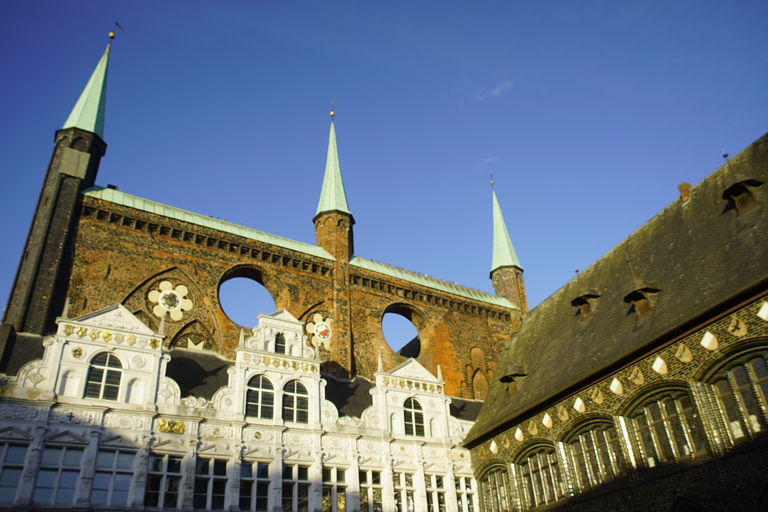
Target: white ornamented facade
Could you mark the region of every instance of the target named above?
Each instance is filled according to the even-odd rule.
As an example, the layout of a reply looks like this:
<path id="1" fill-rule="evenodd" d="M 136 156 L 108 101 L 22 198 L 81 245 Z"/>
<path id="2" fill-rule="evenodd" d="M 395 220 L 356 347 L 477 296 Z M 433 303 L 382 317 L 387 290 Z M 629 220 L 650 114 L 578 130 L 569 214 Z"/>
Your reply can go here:
<path id="1" fill-rule="evenodd" d="M 259 325 L 248 334 L 242 333 L 234 364 L 194 345 L 168 353 L 163 347 L 163 336 L 151 330 L 120 304 L 77 319 L 59 318 L 57 333 L 44 339 L 44 358 L 30 362 L 0 386 L 0 507 L 46 509 L 179 510 L 474 512 L 476 487 L 467 450 L 459 445 L 473 422 L 451 415 L 453 400 L 444 394 L 443 381 L 412 359 L 385 373 L 380 365 L 375 382 L 360 378 L 347 382 L 320 375 L 320 363 L 306 333 L 306 325 L 284 310 L 259 317 Z M 201 357 L 220 361 L 216 375 L 226 376 L 226 384 L 208 396 L 182 396 L 179 384 L 168 374 L 172 357 L 189 363 L 175 369 L 179 379 L 186 376 L 202 382 L 216 376 L 193 362 Z"/>

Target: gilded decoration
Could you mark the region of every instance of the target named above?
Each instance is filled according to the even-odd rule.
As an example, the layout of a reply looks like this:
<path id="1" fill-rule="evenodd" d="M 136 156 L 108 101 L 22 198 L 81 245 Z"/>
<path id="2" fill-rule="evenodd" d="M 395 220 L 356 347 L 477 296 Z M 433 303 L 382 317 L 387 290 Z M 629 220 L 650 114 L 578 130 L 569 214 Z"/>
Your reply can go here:
<path id="1" fill-rule="evenodd" d="M 168 433 L 183 434 L 185 431 L 185 424 L 181 421 L 169 420 L 161 419 L 158 423 L 158 430 L 161 432 Z"/>
<path id="2" fill-rule="evenodd" d="M 78 359 L 82 358 L 84 356 L 84 352 L 82 348 L 80 347 L 74 347 L 76 348 L 72 349 L 71 354 L 73 358 Z"/>

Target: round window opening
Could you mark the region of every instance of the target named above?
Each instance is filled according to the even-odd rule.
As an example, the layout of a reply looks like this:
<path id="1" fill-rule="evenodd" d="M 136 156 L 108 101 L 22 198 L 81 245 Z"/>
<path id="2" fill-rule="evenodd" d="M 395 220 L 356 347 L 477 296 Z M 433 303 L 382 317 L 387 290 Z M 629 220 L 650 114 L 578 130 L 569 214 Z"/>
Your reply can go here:
<path id="1" fill-rule="evenodd" d="M 418 331 L 410 319 L 410 311 L 406 310 L 402 311 L 398 310 L 388 311 L 382 316 L 382 329 L 385 340 L 390 348 L 395 352 L 404 357 L 410 357 L 415 358 L 419 357 L 421 349 L 421 344 Z"/>
<path id="2" fill-rule="evenodd" d="M 221 283 L 219 290 L 219 301 L 224 312 L 230 320 L 241 326 L 252 328 L 258 324 L 258 314 L 270 314 L 276 311 L 275 301 L 265 287 L 255 279 L 248 277 L 233 277 Z"/>

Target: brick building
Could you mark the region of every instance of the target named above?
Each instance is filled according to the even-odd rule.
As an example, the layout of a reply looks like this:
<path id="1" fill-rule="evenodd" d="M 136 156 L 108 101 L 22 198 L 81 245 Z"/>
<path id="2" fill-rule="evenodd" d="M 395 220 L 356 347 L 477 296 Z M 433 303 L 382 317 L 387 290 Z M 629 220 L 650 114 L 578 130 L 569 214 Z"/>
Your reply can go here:
<path id="1" fill-rule="evenodd" d="M 447 510 L 469 512 L 476 509 L 476 490 L 467 450 L 460 445 L 487 392 L 504 344 L 526 308 L 522 273 L 494 195 L 494 257 L 491 276 L 496 296 L 365 259 L 354 253 L 353 218 L 344 189 L 332 121 L 324 180 L 314 221 L 317 245 L 305 244 L 95 185 L 97 172 L 106 147 L 103 137 L 109 46 L 62 129 L 57 131 L 52 155 L 0 330 L 0 507 L 222 510 Z M 258 326 L 240 326 L 227 317 L 218 301 L 221 284 L 240 276 L 262 283 L 274 299 L 278 311 L 262 313 Z M 390 311 L 410 319 L 419 336 L 396 353 L 387 346 L 381 327 L 382 316 Z"/>
<path id="2" fill-rule="evenodd" d="M 680 185 L 681 197 L 522 318 L 519 330 L 509 338 L 481 413 L 465 440 L 472 453 L 474 472 L 480 485 L 481 509 L 488 512 L 560 509 L 578 511 L 716 511 L 768 509 L 768 344 L 768 189 L 768 138 L 766 134 L 695 186 Z"/>

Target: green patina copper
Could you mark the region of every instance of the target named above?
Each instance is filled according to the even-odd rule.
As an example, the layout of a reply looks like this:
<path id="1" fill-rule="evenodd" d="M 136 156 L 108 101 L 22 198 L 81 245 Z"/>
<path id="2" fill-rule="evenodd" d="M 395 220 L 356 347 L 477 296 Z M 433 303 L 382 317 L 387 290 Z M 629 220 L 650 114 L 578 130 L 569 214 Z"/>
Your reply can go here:
<path id="1" fill-rule="evenodd" d="M 108 45 L 75 106 L 61 129 L 76 128 L 95 133 L 103 139 L 108 64 L 110 45 Z"/>
<path id="2" fill-rule="evenodd" d="M 331 260 L 335 260 L 332 256 L 320 247 L 288 239 L 231 223 L 218 219 L 176 208 L 117 191 L 113 189 L 98 187 L 92 187 L 84 192 L 85 195 L 142 211 L 224 232 L 317 257 Z"/>
<path id="3" fill-rule="evenodd" d="M 407 271 L 399 268 L 354 256 L 353 256 L 349 265 L 369 270 L 374 272 L 403 280 L 414 284 L 448 293 L 469 299 L 479 301 L 498 306 L 510 309 L 520 309 L 506 298 L 488 294 L 481 291 L 469 288 L 456 284 L 443 281 L 426 276 Z"/>
<path id="4" fill-rule="evenodd" d="M 326 165 L 323 184 L 320 198 L 316 214 L 331 211 L 338 211 L 351 214 L 349 210 L 339 164 L 334 124 L 332 120 L 331 124 Z"/>
<path id="5" fill-rule="evenodd" d="M 493 247 L 491 272 L 501 267 L 508 266 L 514 266 L 522 269 L 509 236 L 495 192 L 493 190 Z"/>

